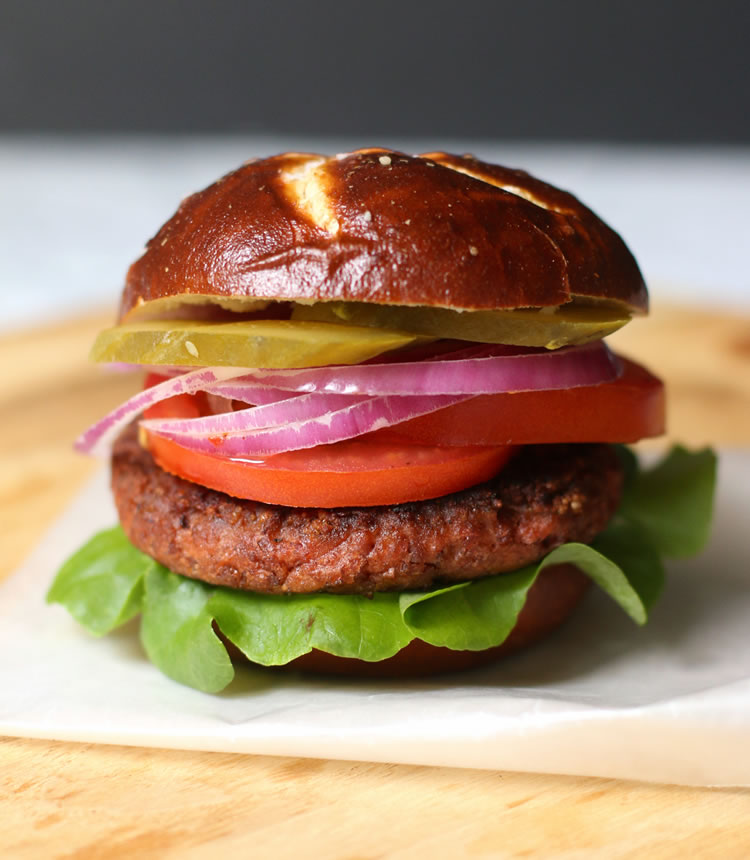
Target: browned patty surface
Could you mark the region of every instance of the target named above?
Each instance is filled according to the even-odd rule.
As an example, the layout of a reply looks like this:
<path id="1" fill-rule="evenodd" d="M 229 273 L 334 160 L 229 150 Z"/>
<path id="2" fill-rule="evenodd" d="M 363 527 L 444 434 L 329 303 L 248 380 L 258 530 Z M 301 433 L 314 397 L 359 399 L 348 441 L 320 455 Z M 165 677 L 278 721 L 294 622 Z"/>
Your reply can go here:
<path id="1" fill-rule="evenodd" d="M 165 473 L 139 444 L 132 427 L 115 444 L 112 461 L 112 486 L 122 525 L 131 542 L 173 571 L 216 584 L 270 593 L 324 591 L 350 593 L 421 588 L 513 570 L 541 558 L 566 541 L 588 542 L 604 528 L 619 504 L 623 473 L 614 451 L 607 445 L 526 446 L 494 480 L 438 499 L 386 507 L 324 509 L 292 508 L 233 498 Z"/>

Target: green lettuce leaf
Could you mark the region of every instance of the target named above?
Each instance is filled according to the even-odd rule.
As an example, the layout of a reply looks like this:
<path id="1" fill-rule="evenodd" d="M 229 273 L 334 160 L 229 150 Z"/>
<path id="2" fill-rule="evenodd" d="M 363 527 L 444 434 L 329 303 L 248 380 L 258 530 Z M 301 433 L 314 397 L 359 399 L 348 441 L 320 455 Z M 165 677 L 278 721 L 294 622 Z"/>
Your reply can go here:
<path id="1" fill-rule="evenodd" d="M 131 619 L 141 611 L 144 591 L 144 576 L 158 564 L 130 543 L 121 528 L 118 526 L 97 534 L 63 564 L 47 594 L 46 602 L 62 604 L 83 627 L 96 636 L 104 635 Z"/>
<path id="2" fill-rule="evenodd" d="M 665 573 L 661 556 L 651 534 L 638 524 L 617 515 L 609 525 L 591 544 L 591 549 L 598 551 L 599 564 L 592 564 L 583 558 L 577 560 L 570 558 L 566 560 L 576 564 L 590 576 L 594 582 L 607 592 L 634 621 L 641 625 L 646 623 L 650 611 L 663 589 Z M 620 577 L 620 571 L 627 571 L 627 583 Z"/>
<path id="3" fill-rule="evenodd" d="M 401 593 L 398 597 L 404 619 L 415 637 L 434 645 L 447 647 L 456 650 L 483 650 L 503 642 L 513 628 L 526 599 L 526 595 L 541 569 L 540 564 L 509 573 L 426 592 Z"/>
<path id="4" fill-rule="evenodd" d="M 250 659 L 263 665 L 281 665 L 313 649 L 322 650 L 338 656 L 374 661 L 392 656 L 404 647 L 412 638 L 403 622 L 396 595 L 379 593 L 370 598 L 360 595 L 313 594 L 307 595 L 267 595 L 216 588 L 210 604 L 210 609 L 222 633 Z"/>
<path id="5" fill-rule="evenodd" d="M 532 584 L 547 565 L 575 563 L 638 624 L 643 624 L 664 583 L 662 554 L 681 556 L 698 550 L 708 536 L 716 467 L 715 456 L 706 450 L 692 454 L 678 447 L 650 472 L 640 472 L 631 458 L 622 506 L 606 530 L 589 546 L 572 542 L 556 548 L 540 562 L 514 572 L 424 592 L 380 593 L 370 598 L 360 595 L 263 595 L 212 586 L 174 574 L 132 546 L 118 527 L 98 534 L 64 564 L 48 593 L 48 601 L 63 604 L 83 626 L 100 636 L 141 612 L 141 639 L 147 655 L 169 678 L 210 693 L 223 689 L 233 678 L 232 664 L 217 629 L 252 661 L 264 665 L 282 665 L 313 649 L 369 661 L 387 659 L 415 638 L 457 650 L 482 650 L 502 643 L 515 625 Z"/>
<path id="6" fill-rule="evenodd" d="M 507 637 L 515 625 L 529 590 L 543 569 L 551 565 L 569 563 L 576 565 L 598 585 L 640 626 L 646 622 L 650 608 L 663 586 L 664 572 L 661 560 L 649 540 L 638 527 L 624 523 L 612 525 L 602 536 L 596 547 L 575 543 L 562 545 L 547 555 L 543 561 L 514 572 L 434 591 L 399 595 L 406 622 L 417 637 L 431 644 L 458 650 L 482 650 L 501 644 Z"/>
<path id="7" fill-rule="evenodd" d="M 649 533 L 658 550 L 667 557 L 682 558 L 697 554 L 705 544 L 710 532 L 717 467 L 716 454 L 709 449 L 691 452 L 680 446 L 675 446 L 663 460 L 651 470 L 639 471 L 627 485 L 619 512 L 620 516 L 640 525 Z"/>
<path id="8" fill-rule="evenodd" d="M 227 686 L 234 676 L 232 664 L 225 647 L 214 631 L 212 614 L 208 608 L 214 588 L 204 583 L 178 575 L 157 564 L 146 573 L 141 626 L 141 641 L 150 660 L 166 675 L 184 684 L 206 692 L 217 692 Z"/>

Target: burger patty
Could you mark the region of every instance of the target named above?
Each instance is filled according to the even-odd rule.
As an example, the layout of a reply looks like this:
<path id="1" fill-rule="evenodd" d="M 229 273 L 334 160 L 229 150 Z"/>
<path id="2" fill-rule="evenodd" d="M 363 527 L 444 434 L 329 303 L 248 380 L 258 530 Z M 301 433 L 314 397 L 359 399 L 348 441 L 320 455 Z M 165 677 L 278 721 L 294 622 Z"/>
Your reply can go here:
<path id="1" fill-rule="evenodd" d="M 494 479 L 466 490 L 431 500 L 382 507 L 325 509 L 293 508 L 234 498 L 164 472 L 138 443 L 135 428 L 131 426 L 115 444 L 112 459 L 112 487 L 122 526 L 132 543 L 173 571 L 214 584 L 267 593 L 307 593 L 319 591 L 368 594 L 378 591 L 420 589 L 511 571 L 540 559 L 560 544 L 570 541 L 588 542 L 603 530 L 619 504 L 623 475 L 618 459 L 612 447 L 602 444 L 525 446 Z"/>

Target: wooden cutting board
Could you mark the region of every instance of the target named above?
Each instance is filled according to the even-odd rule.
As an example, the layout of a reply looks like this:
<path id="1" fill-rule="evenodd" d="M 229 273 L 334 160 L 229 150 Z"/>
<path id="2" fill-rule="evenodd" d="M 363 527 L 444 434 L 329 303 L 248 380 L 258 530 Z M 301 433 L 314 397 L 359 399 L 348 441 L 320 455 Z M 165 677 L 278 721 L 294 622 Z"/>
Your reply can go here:
<path id="1" fill-rule="evenodd" d="M 0 856 L 12 858 L 315 857 L 337 858 L 492 857 L 556 858 L 685 857 L 745 858 L 750 855 L 750 789 L 699 789 L 649 785 L 601 779 L 160 750 L 11 739 L 0 740 Z M 136 376 L 106 373 L 86 364 L 85 355 L 96 331 L 110 321 L 104 313 L 0 338 L 0 361 L 5 370 L 0 383 L 0 578 L 14 569 L 96 466 L 70 451 L 74 435 L 138 387 Z M 750 446 L 750 318 L 659 306 L 650 319 L 636 321 L 610 340 L 617 348 L 659 371 L 670 388 L 670 437 L 691 445 Z"/>

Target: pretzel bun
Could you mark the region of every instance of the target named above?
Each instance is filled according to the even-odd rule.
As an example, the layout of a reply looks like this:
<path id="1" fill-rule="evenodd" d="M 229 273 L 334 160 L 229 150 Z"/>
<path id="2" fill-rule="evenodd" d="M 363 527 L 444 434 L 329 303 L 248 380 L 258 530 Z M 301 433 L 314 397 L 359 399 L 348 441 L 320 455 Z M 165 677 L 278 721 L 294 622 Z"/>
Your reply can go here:
<path id="1" fill-rule="evenodd" d="M 647 311 L 647 293 L 639 268 L 622 239 L 576 198 L 521 171 L 485 163 L 473 157 L 436 153 L 414 156 L 375 147 L 333 157 L 288 153 L 247 163 L 204 190 L 187 198 L 128 271 L 120 312 L 121 322 L 149 303 L 173 297 L 209 297 L 219 303 L 236 300 L 312 302 L 330 300 L 474 310 L 558 306 L 575 299 L 613 303 L 634 313 Z"/>

